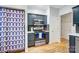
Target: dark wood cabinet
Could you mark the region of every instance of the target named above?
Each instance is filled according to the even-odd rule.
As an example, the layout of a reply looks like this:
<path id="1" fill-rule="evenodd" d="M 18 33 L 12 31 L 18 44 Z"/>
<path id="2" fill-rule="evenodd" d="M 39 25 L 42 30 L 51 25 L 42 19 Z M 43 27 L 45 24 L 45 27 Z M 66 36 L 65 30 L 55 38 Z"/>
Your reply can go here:
<path id="1" fill-rule="evenodd" d="M 69 52 L 72 53 L 79 53 L 79 36 L 70 35 L 69 38 Z"/>
<path id="2" fill-rule="evenodd" d="M 34 33 L 28 33 L 28 47 L 34 46 L 35 45 L 34 38 Z"/>
<path id="3" fill-rule="evenodd" d="M 69 38 L 69 52 L 71 53 L 75 53 L 75 36 L 70 35 Z"/>
<path id="4" fill-rule="evenodd" d="M 34 15 L 30 14 L 28 14 L 28 25 L 33 25 L 33 19 L 36 17 Z"/>
<path id="5" fill-rule="evenodd" d="M 28 13 L 28 25 L 33 25 L 33 20 L 35 19 L 39 19 L 44 21 L 44 25 L 47 25 L 47 16 L 45 15 L 34 14 Z"/>
<path id="6" fill-rule="evenodd" d="M 46 32 L 46 44 L 50 43 L 49 42 L 49 32 Z"/>
<path id="7" fill-rule="evenodd" d="M 79 24 L 79 6 L 76 6 L 72 8 L 73 10 L 73 24 Z"/>
<path id="8" fill-rule="evenodd" d="M 41 45 L 48 44 L 49 40 L 49 32 L 46 31 L 48 31 L 48 27 L 49 27 L 47 23 L 47 16 L 46 15 L 34 14 L 28 13 L 28 31 L 33 33 L 28 33 L 28 45 L 29 47 L 33 46 L 37 46 Z"/>
<path id="9" fill-rule="evenodd" d="M 44 25 L 47 25 L 47 16 L 45 15 L 43 15 Z"/>

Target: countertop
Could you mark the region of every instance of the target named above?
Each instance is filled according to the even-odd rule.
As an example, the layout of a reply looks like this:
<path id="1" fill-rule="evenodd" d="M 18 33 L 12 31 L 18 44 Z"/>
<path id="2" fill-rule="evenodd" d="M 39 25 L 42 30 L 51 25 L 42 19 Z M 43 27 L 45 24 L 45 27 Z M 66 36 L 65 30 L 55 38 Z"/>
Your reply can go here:
<path id="1" fill-rule="evenodd" d="M 28 33 L 34 33 L 34 31 L 28 31 Z M 46 32 L 50 32 L 48 31 L 43 31 Z"/>
<path id="2" fill-rule="evenodd" d="M 71 33 L 68 35 L 79 36 L 79 33 Z"/>

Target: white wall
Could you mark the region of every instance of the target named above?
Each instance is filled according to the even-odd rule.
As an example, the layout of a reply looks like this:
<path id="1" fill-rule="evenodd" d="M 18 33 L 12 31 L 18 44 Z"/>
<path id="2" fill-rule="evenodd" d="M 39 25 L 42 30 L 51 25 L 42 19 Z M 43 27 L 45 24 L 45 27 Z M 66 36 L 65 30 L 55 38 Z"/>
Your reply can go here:
<path id="1" fill-rule="evenodd" d="M 47 12 L 43 10 L 33 9 L 28 9 L 28 13 L 32 13 L 37 14 L 48 15 L 46 14 Z"/>
<path id="2" fill-rule="evenodd" d="M 50 29 L 49 27 L 50 31 L 50 40 L 49 41 L 50 43 L 55 42 L 60 42 L 61 30 L 61 20 L 59 16 L 59 9 L 55 8 L 51 8 L 50 6 L 50 20 L 49 21 L 50 25 Z"/>
<path id="3" fill-rule="evenodd" d="M 47 8 L 46 7 L 48 6 L 36 5 L 30 5 L 26 8 L 28 8 L 27 12 L 30 13 L 38 14 L 47 15 Z"/>
<path id="4" fill-rule="evenodd" d="M 25 49 L 27 53 L 27 50 L 26 49 L 28 48 L 27 41 L 28 43 L 27 38 L 27 6 L 25 5 L 2 5 L 3 7 L 7 7 L 19 9 L 24 9 L 25 11 Z"/>
<path id="5" fill-rule="evenodd" d="M 67 34 L 71 33 L 73 24 L 72 15 L 72 13 L 68 13 L 61 16 L 61 38 L 68 39 L 69 39 L 69 35 Z"/>
<path id="6" fill-rule="evenodd" d="M 73 27 L 73 14 L 72 7 L 77 6 L 75 5 L 66 5 L 65 7 L 60 9 L 60 13 L 59 13 L 61 18 L 62 15 L 65 15 L 69 13 L 71 13 L 71 14 L 67 17 L 65 18 L 67 18 L 70 20 L 72 21 L 69 21 L 68 24 L 70 24 L 71 32 L 70 32 L 66 34 L 64 32 L 65 35 L 63 36 L 67 39 L 69 39 L 68 35 L 71 33 L 76 33 L 76 28 L 75 30 L 76 26 L 75 24 Z M 70 15 L 70 19 L 69 18 L 69 17 Z M 62 19 L 65 20 L 66 20 L 66 19 Z M 68 26 L 68 25 L 67 24 L 67 26 Z M 67 32 L 68 32 L 68 31 L 67 30 Z"/>
<path id="7" fill-rule="evenodd" d="M 72 7 L 76 6 L 74 5 L 68 5 L 64 6 L 64 7 L 60 9 L 60 13 L 58 14 L 62 15 L 72 12 Z"/>
<path id="8" fill-rule="evenodd" d="M 75 33 L 76 32 L 75 27 L 77 27 L 75 25 L 73 26 L 73 17 L 72 17 L 73 12 L 72 12 L 72 7 L 74 7 L 75 5 L 67 5 L 64 7 L 58 10 L 58 9 L 55 8 L 50 8 L 50 22 L 49 23 L 50 23 L 50 41 L 49 42 L 52 43 L 52 42 L 59 42 L 61 37 L 61 16 L 69 13 L 72 13 L 70 16 L 71 18 L 70 19 L 71 21 L 70 21 L 71 23 L 67 23 L 70 24 L 70 27 L 71 29 L 68 29 L 69 31 L 68 30 L 64 37 L 66 37 L 68 39 L 68 36 L 70 33 Z M 70 30 L 71 32 L 69 32 Z M 64 19 L 65 20 L 65 19 Z M 68 33 L 69 32 L 69 33 Z"/>
<path id="9" fill-rule="evenodd" d="M 0 6 L 7 7 L 18 9 L 25 9 L 26 11 L 27 7 L 26 5 L 0 5 Z"/>

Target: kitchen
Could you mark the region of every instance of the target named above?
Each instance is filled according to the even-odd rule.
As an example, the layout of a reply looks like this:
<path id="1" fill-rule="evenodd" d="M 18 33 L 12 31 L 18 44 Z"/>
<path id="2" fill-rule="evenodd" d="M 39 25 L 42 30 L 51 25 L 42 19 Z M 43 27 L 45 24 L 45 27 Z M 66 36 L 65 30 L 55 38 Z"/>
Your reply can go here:
<path id="1" fill-rule="evenodd" d="M 28 53 L 26 52 L 35 53 L 33 52 L 37 53 L 40 52 L 44 53 L 48 52 L 46 53 L 78 53 L 79 51 L 78 43 L 79 41 L 79 20 L 78 22 L 79 15 L 78 17 L 79 10 L 79 6 L 75 5 L 20 5 L 22 6 L 16 5 L 2 5 L 2 7 L 0 9 L 3 8 L 3 9 L 1 10 L 3 10 L 5 6 L 5 10 L 3 11 L 6 13 L 5 15 L 10 13 L 12 14 L 11 16 L 9 15 L 10 16 L 7 15 L 9 18 L 12 17 L 12 21 L 11 26 L 14 25 L 12 26 L 16 27 L 13 23 L 15 23 L 15 19 L 17 22 L 17 24 L 19 20 L 20 22 L 20 24 L 19 24 L 16 29 L 15 27 L 14 30 L 13 31 L 15 31 L 14 33 L 12 32 L 11 33 L 11 40 L 8 40 L 8 35 L 9 37 L 8 31 L 9 29 L 7 29 L 4 31 L 6 34 L 7 35 L 0 34 L 4 36 L 4 41 L 1 41 L 0 47 L 1 47 L 0 51 L 5 53 L 14 52 L 21 50 L 19 51 L 24 52 Z M 11 49 L 7 48 L 7 44 L 11 45 L 9 44 L 10 43 L 13 44 L 13 47 L 12 44 L 10 48 Z M 22 14 L 21 15 L 23 14 L 23 21 L 20 19 L 22 19 L 20 15 L 19 17 L 18 15 Z M 6 20 L 6 23 L 11 22 L 10 20 L 9 22 L 10 18 L 9 20 L 4 19 L 5 22 Z M 16 37 L 15 39 L 15 34 L 19 33 L 18 34 L 22 35 L 20 36 L 16 35 Z M 12 35 L 14 35 L 14 38 L 15 40 L 12 41 L 13 37 Z M 1 12 L 0 14 L 3 16 L 2 11 Z M 8 10 L 7 12 L 7 9 L 11 9 L 10 11 Z M 18 18 L 18 16 L 20 20 L 14 18 Z M 5 41 L 5 35 L 7 39 Z M 17 39 L 18 38 L 20 37 L 21 40 Z M 7 25 L 7 28 L 10 26 L 8 25 Z M 11 11 L 11 10 L 15 10 L 16 11 Z M 4 26 L 6 27 L 6 25 L 2 25 Z M 21 28 L 21 32 L 20 30 L 19 28 Z M 16 33 L 16 32 L 17 29 L 18 32 Z M 0 24 L 1 27 L 2 24 Z M 7 43 L 5 42 L 9 42 L 9 43 Z M 16 46 L 14 45 L 16 43 Z M 12 51 L 9 51 L 10 49 Z M 16 10 L 18 9 L 19 11 Z M 24 13 L 19 13 L 22 12 Z M 16 16 L 13 15 L 15 14 Z M 0 30 L 2 30 L 1 28 Z M 12 42 L 14 41 L 14 43 Z"/>

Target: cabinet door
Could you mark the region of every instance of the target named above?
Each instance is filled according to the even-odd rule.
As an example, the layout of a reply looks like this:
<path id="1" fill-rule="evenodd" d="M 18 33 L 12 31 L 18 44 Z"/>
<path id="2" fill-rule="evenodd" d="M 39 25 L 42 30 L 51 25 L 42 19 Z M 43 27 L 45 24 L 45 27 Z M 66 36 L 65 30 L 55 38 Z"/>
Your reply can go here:
<path id="1" fill-rule="evenodd" d="M 47 16 L 45 15 L 43 16 L 44 24 L 45 25 L 47 25 Z"/>
<path id="2" fill-rule="evenodd" d="M 79 53 L 79 37 L 76 37 L 75 40 L 75 52 L 78 53 Z"/>
<path id="3" fill-rule="evenodd" d="M 36 15 L 30 14 L 28 14 L 28 25 L 33 25 L 33 21 L 36 17 Z"/>
<path id="4" fill-rule="evenodd" d="M 50 43 L 49 42 L 49 32 L 46 32 L 46 44 Z"/>
<path id="5" fill-rule="evenodd" d="M 79 7 L 75 7 L 77 8 L 73 8 L 73 22 L 74 24 L 78 24 L 79 22 Z"/>
<path id="6" fill-rule="evenodd" d="M 28 46 L 31 47 L 29 46 L 34 46 L 35 45 L 34 42 L 34 33 L 28 33 Z"/>
<path id="7" fill-rule="evenodd" d="M 33 25 L 33 20 L 36 19 L 44 20 L 44 25 L 47 25 L 47 16 L 46 15 L 42 15 L 34 14 L 28 14 L 28 25 Z"/>
<path id="8" fill-rule="evenodd" d="M 70 34 L 69 39 L 69 52 L 71 53 L 75 53 L 75 36 L 71 36 Z"/>

